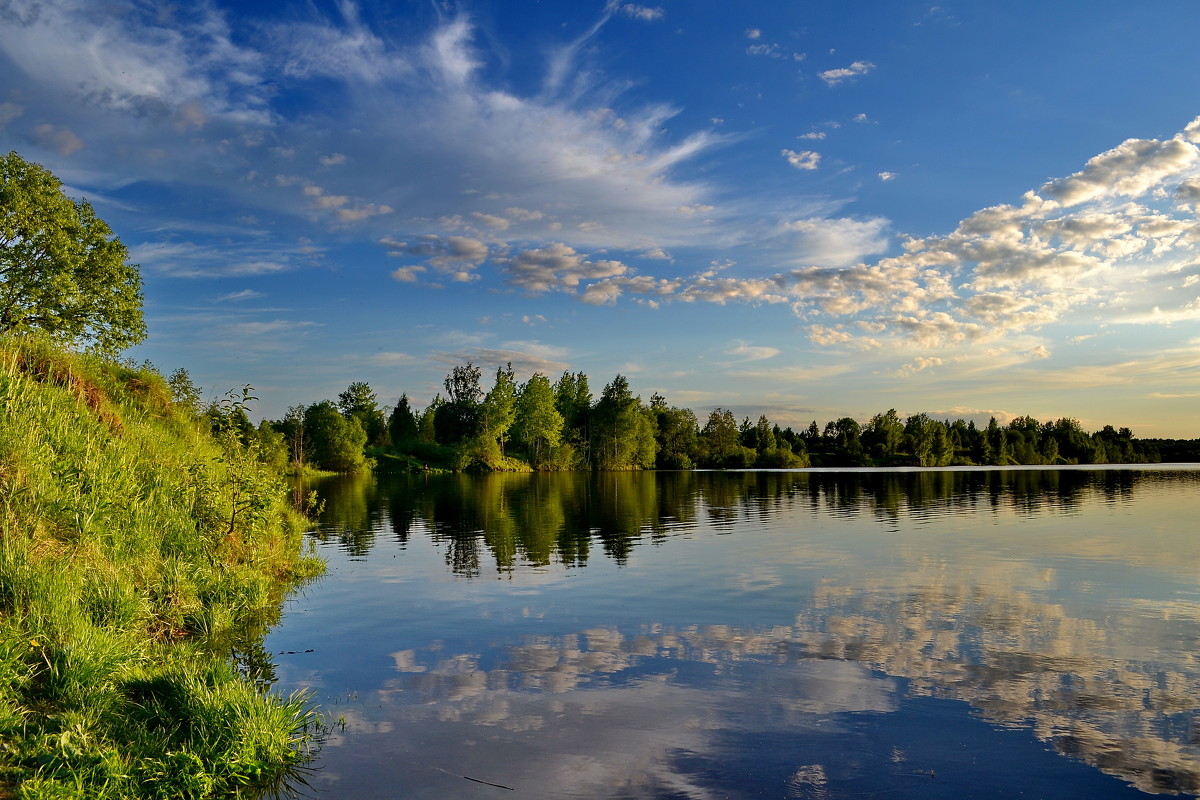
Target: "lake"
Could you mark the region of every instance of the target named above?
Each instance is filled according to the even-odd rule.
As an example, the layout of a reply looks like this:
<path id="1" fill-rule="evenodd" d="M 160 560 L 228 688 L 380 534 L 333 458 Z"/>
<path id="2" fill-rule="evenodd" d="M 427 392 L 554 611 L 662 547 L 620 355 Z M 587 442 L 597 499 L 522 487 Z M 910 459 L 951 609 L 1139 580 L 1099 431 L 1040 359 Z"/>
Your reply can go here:
<path id="1" fill-rule="evenodd" d="M 326 504 L 315 538 L 329 573 L 285 604 L 282 622 L 266 637 L 277 690 L 309 688 L 335 724 L 308 778 L 316 797 L 359 798 L 1102 798 L 1200 792 L 1200 468 L 1163 467 L 1116 468 L 634 473 L 336 478 L 316 484 Z"/>

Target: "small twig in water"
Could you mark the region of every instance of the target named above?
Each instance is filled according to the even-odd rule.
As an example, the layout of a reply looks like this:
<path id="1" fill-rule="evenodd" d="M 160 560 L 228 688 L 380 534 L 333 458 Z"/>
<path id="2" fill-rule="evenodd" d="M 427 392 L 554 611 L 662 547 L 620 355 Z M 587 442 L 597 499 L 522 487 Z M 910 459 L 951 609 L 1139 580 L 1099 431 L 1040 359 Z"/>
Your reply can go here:
<path id="1" fill-rule="evenodd" d="M 504 785 L 483 780 L 464 775 L 460 775 L 438 767 L 433 767 L 437 770 L 454 777 L 458 777 L 477 783 L 497 788 L 499 788 L 511 791 L 516 791 L 515 788 Z"/>

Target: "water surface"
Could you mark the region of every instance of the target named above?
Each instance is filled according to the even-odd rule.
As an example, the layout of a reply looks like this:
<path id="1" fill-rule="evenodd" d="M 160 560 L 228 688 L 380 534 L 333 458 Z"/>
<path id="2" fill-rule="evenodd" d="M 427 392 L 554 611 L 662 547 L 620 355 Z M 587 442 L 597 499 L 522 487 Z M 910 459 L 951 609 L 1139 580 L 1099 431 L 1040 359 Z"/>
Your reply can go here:
<path id="1" fill-rule="evenodd" d="M 309 687 L 337 723 L 310 779 L 318 796 L 368 798 L 593 798 L 1124 797 L 1200 791 L 1200 540 L 1200 470 L 1132 469 L 881 471 L 512 475 L 335 479 L 317 487 L 328 503 L 317 536 L 330 573 L 286 606 L 283 622 L 267 639 L 280 689 Z"/>

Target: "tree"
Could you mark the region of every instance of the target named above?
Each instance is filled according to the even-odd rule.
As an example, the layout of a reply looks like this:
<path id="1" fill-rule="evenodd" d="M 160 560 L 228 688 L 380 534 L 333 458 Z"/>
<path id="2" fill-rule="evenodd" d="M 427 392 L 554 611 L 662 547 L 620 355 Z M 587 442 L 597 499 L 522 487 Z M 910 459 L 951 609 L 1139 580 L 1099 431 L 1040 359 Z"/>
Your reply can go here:
<path id="1" fill-rule="evenodd" d="M 564 421 L 563 436 L 577 451 L 577 458 L 581 464 L 586 465 L 590 460 L 590 420 L 592 405 L 592 395 L 589 388 L 587 375 L 581 371 L 577 373 L 564 372 L 553 386 L 555 394 L 555 404 Z"/>
<path id="2" fill-rule="evenodd" d="M 437 408 L 434 421 L 437 435 L 437 441 L 442 444 L 457 444 L 475 436 L 478 431 L 481 401 L 483 394 L 480 384 L 481 370 L 469 361 L 466 365 L 454 367 L 443 383 L 448 396 L 445 402 Z"/>
<path id="3" fill-rule="evenodd" d="M 594 466 L 602 470 L 653 468 L 656 448 L 655 427 L 648 410 L 643 408 L 639 398 L 632 395 L 626 378 L 619 373 L 604 389 L 592 413 L 591 429 Z"/>
<path id="4" fill-rule="evenodd" d="M 667 406 L 666 399 L 656 393 L 651 400 L 650 410 L 656 421 L 656 439 L 658 447 L 656 466 L 662 469 L 691 469 L 694 465 L 694 458 L 698 440 L 698 420 L 691 410 Z"/>
<path id="5" fill-rule="evenodd" d="M 487 393 L 480 408 L 480 436 L 485 440 L 484 444 L 489 450 L 493 442 L 499 445 L 499 454 L 503 456 L 507 439 L 516 414 L 516 391 L 515 376 L 510 361 L 505 368 L 498 368 L 493 389 Z"/>
<path id="6" fill-rule="evenodd" d="M 203 409 L 200 389 L 194 386 L 187 370 L 183 368 L 178 368 L 169 376 L 167 383 L 172 395 L 172 402 L 177 405 L 187 410 L 190 414 L 197 415 L 201 413 Z"/>
<path id="7" fill-rule="evenodd" d="M 391 413 L 388 424 L 389 434 L 392 444 L 399 448 L 408 448 L 418 435 L 418 421 L 412 410 L 406 392 L 400 398 L 396 406 Z"/>
<path id="8" fill-rule="evenodd" d="M 874 415 L 862 433 L 861 439 L 864 448 L 869 456 L 881 460 L 891 458 L 898 453 L 903 443 L 905 429 L 898 416 L 895 409 L 889 409 L 886 413 Z"/>
<path id="9" fill-rule="evenodd" d="M 700 442 L 701 462 L 704 466 L 722 468 L 743 468 L 749 465 L 752 459 L 751 455 L 739 442 L 739 427 L 733 414 L 728 409 L 716 408 L 710 414 L 699 436 Z"/>
<path id="10" fill-rule="evenodd" d="M 337 403 L 340 411 L 348 419 L 356 419 L 367 435 L 367 444 L 374 447 L 386 444 L 388 427 L 382 411 L 378 406 L 377 396 L 365 382 L 353 382 L 339 395 Z"/>
<path id="11" fill-rule="evenodd" d="M 362 470 L 365 466 L 363 449 L 366 444 L 366 433 L 356 418 L 346 419 L 332 402 L 326 400 L 309 406 L 304 411 L 303 423 L 305 439 L 309 444 L 308 450 L 314 464 L 321 469 L 342 472 L 354 472 Z"/>
<path id="12" fill-rule="evenodd" d="M 525 445 L 531 464 L 535 467 L 541 466 L 551 450 L 560 444 L 564 420 L 555 405 L 555 395 L 548 378 L 540 373 L 535 373 L 523 386 L 517 399 L 513 435 L 517 440 Z"/>
<path id="13" fill-rule="evenodd" d="M 62 192 L 61 183 L 50 171 L 11 152 L 0 158 L 0 333 L 44 332 L 57 340 L 81 344 L 110 355 L 144 340 L 146 332 L 142 311 L 141 275 L 137 266 L 126 262 L 128 251 L 105 222 L 96 217 L 87 201 L 73 201 Z"/>

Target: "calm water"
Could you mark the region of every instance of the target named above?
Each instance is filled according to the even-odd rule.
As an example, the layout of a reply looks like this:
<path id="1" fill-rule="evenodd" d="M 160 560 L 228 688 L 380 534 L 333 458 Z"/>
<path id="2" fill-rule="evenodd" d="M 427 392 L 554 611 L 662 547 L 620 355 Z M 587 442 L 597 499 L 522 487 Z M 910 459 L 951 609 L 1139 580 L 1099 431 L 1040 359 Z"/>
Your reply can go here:
<path id="1" fill-rule="evenodd" d="M 1200 470 L 1166 469 L 505 475 L 336 480 L 318 485 L 328 504 L 317 536 L 330 573 L 286 606 L 282 624 L 268 637 L 280 689 L 308 687 L 338 722 L 310 780 L 319 798 L 823 798 L 974 797 L 1119 798 L 1200 790 Z"/>

